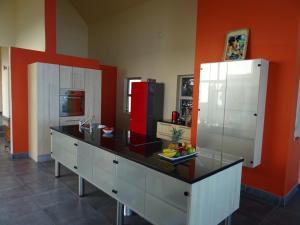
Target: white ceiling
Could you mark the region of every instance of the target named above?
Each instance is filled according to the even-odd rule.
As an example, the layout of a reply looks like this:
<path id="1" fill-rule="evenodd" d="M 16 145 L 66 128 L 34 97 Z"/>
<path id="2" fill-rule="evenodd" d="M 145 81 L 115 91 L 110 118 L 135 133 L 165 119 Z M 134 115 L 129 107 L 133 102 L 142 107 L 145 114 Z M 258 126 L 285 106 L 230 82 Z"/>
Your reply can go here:
<path id="1" fill-rule="evenodd" d="M 148 0 L 70 0 L 71 4 L 72 3 L 86 23 L 89 24 L 96 22 L 105 18 L 121 12 L 133 6 L 144 2 Z"/>

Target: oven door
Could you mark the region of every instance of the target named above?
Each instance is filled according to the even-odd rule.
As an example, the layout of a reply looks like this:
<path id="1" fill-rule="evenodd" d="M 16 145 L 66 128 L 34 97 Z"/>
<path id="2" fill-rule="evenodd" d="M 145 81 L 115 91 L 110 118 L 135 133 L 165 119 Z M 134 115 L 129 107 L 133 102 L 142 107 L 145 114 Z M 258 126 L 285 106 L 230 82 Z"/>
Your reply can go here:
<path id="1" fill-rule="evenodd" d="M 60 117 L 77 116 L 83 116 L 84 114 L 84 97 L 80 96 L 75 96 L 61 95 L 60 98 Z"/>

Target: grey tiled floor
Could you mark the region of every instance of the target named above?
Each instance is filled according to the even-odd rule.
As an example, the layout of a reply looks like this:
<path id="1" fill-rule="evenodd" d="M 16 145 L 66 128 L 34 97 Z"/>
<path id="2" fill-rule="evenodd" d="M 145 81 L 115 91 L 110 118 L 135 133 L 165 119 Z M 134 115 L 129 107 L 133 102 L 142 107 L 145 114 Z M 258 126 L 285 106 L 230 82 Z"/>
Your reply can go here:
<path id="1" fill-rule="evenodd" d="M 114 225 L 116 216 L 116 201 L 111 198 L 88 183 L 86 189 L 86 196 L 82 198 L 77 197 L 77 176 L 63 167 L 61 172 L 62 176 L 58 179 L 54 178 L 54 162 L 49 162 L 37 164 L 28 159 L 24 160 L 10 161 L 7 153 L 0 149 L 0 225 L 107 225 Z M 280 208 L 275 205 L 271 205 L 247 195 L 242 194 L 241 199 L 241 208 L 233 215 L 233 225 L 300 225 L 300 196 L 299 192 L 286 208 Z M 135 215 L 125 219 L 125 225 L 152 225 L 136 215 Z"/>

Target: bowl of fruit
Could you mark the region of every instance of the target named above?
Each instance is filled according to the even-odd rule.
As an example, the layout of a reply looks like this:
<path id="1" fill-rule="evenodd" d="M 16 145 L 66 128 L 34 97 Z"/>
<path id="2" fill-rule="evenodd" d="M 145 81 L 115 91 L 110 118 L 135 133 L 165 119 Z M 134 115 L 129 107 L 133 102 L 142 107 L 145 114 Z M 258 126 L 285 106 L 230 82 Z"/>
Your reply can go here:
<path id="1" fill-rule="evenodd" d="M 190 144 L 185 144 L 183 143 L 182 145 L 174 144 L 169 144 L 167 148 L 163 149 L 163 152 L 158 154 L 163 158 L 171 161 L 175 161 L 190 158 L 197 156 L 198 153 L 196 151 L 195 147 L 194 147 Z"/>

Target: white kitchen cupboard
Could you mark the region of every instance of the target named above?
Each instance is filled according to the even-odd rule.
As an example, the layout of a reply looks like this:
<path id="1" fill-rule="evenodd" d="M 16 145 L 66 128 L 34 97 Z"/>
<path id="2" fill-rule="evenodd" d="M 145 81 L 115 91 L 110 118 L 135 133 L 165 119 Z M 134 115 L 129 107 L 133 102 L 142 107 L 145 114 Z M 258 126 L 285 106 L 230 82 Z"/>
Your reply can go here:
<path id="1" fill-rule="evenodd" d="M 218 224 L 239 208 L 239 202 L 242 164 L 241 162 L 226 169 L 213 174 L 192 184 L 177 179 L 125 158 L 89 144 L 78 140 L 78 169 L 74 172 L 123 204 L 124 204 L 155 225 L 197 225 L 201 224 L 210 225 L 214 225 Z M 63 162 L 56 153 L 63 148 L 59 143 L 65 138 L 70 139 L 63 145 L 72 147 L 70 144 L 74 142 L 73 138 L 58 132 L 52 129 L 52 146 L 53 156 L 56 161 Z M 217 159 L 215 163 L 221 163 Z"/>
<path id="2" fill-rule="evenodd" d="M 85 69 L 83 68 L 74 67 L 61 65 L 59 67 L 60 78 L 59 87 L 63 89 L 77 89 L 84 90 L 84 89 L 85 83 L 84 85 L 85 78 L 84 80 L 85 73 Z"/>
<path id="3" fill-rule="evenodd" d="M 181 125 L 164 122 L 157 122 L 157 131 L 156 135 L 158 139 L 159 138 L 166 140 L 172 140 L 172 131 L 174 127 L 177 130 L 182 130 L 183 132 L 182 139 L 179 141 L 186 143 L 190 143 L 191 141 L 191 129 L 190 127 Z"/>
<path id="4" fill-rule="evenodd" d="M 42 63 L 35 63 L 28 66 L 28 117 L 29 125 L 28 129 L 29 137 L 29 155 L 33 160 L 38 161 L 42 161 L 50 159 L 50 139 L 49 126 L 59 126 L 59 67 L 58 65 Z"/>
<path id="5" fill-rule="evenodd" d="M 102 81 L 101 76 L 101 72 L 100 70 L 90 69 L 85 69 L 85 117 L 91 119 L 94 117 L 96 122 L 101 122 L 101 85 Z"/>
<path id="6" fill-rule="evenodd" d="M 268 61 L 260 59 L 250 60 L 202 64 L 200 74 L 199 97 L 197 140 L 197 147 L 221 151 L 230 154 L 245 157 L 244 166 L 251 167 L 257 167 L 261 162 L 261 157 L 264 121 L 268 74 Z"/>

